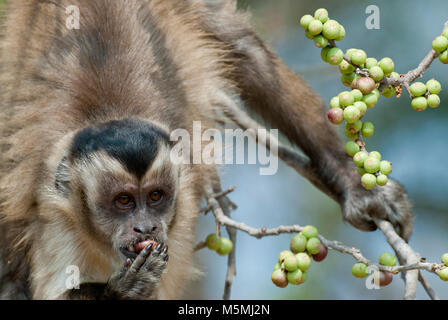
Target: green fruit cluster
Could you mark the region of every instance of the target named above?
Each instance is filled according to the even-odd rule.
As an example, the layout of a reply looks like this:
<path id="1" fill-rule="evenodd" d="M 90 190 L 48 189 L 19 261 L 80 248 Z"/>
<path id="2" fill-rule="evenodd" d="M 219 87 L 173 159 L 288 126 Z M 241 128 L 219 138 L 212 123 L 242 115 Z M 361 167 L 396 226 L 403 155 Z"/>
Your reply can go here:
<path id="1" fill-rule="evenodd" d="M 211 250 L 215 251 L 220 255 L 228 255 L 233 249 L 233 243 L 230 239 L 222 237 L 218 238 L 219 237 L 215 234 L 212 234 L 208 235 L 205 242 L 207 247 Z"/>
<path id="2" fill-rule="evenodd" d="M 444 64 L 448 64 L 448 29 L 444 29 L 446 30 L 443 30 L 442 34 L 434 39 L 432 43 L 432 47 L 435 51 L 439 53 L 439 60 Z"/>
<path id="3" fill-rule="evenodd" d="M 423 82 L 417 82 L 413 83 L 410 87 L 410 92 L 413 96 L 411 105 L 414 110 L 418 111 L 422 111 L 426 110 L 428 106 L 431 108 L 437 108 L 440 104 L 440 99 L 438 95 L 442 89 L 440 84 L 436 79 L 431 79 L 424 84 Z"/>
<path id="4" fill-rule="evenodd" d="M 374 282 L 379 281 L 380 286 L 387 286 L 392 282 L 393 278 L 393 273 L 386 271 L 381 271 L 374 274 Z M 363 278 L 367 277 L 369 273 L 368 270 L 368 266 L 364 263 L 356 263 L 352 268 L 352 275 L 358 278 Z M 396 266 L 397 262 L 396 258 L 391 254 L 386 252 L 381 254 L 379 258 L 379 263 L 384 266 Z"/>
<path id="5" fill-rule="evenodd" d="M 327 248 L 322 244 L 318 238 L 318 230 L 313 226 L 305 226 L 301 232 L 295 235 L 290 242 L 290 250 L 284 250 L 279 254 L 278 261 L 274 267 L 274 271 L 271 275 L 272 282 L 277 286 L 283 288 L 287 286 L 288 284 L 299 285 L 306 281 L 308 271 L 311 265 L 311 258 L 318 262 L 324 260 L 328 252 Z"/>
<path id="6" fill-rule="evenodd" d="M 388 181 L 388 176 L 392 171 L 392 167 L 390 162 L 385 160 L 381 160 L 381 155 L 379 152 L 375 151 L 369 153 L 363 150 L 356 153 L 353 157 L 354 163 L 356 164 L 358 173 L 362 176 L 361 181 L 362 184 L 365 189 L 369 190 L 373 189 L 376 185 L 381 186 L 385 186 Z"/>

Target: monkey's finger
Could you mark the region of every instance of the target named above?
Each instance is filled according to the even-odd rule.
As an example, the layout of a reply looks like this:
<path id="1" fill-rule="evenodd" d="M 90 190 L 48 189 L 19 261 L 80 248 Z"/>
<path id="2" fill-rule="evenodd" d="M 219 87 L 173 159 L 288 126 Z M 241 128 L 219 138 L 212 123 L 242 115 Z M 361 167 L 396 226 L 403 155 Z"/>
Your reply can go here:
<path id="1" fill-rule="evenodd" d="M 137 273 L 145 262 L 148 256 L 151 254 L 154 243 L 150 243 L 149 245 L 142 250 L 133 263 L 129 270 L 129 271 L 133 273 Z"/>
<path id="2" fill-rule="evenodd" d="M 160 255 L 165 255 L 168 251 L 168 245 L 166 245 L 161 252 Z"/>

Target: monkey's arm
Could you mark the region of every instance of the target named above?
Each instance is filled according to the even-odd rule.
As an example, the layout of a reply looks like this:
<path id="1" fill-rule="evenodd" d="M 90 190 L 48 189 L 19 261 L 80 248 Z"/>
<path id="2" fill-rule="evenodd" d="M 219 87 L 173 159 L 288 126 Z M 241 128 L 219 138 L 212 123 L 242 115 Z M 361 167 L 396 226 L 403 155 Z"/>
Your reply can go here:
<path id="1" fill-rule="evenodd" d="M 235 71 L 232 78 L 240 89 L 242 98 L 249 108 L 258 113 L 274 127 L 279 129 L 291 141 L 301 148 L 307 155 L 320 180 L 328 187 L 338 200 L 343 210 L 344 219 L 361 230 L 375 230 L 376 227 L 370 216 L 388 219 L 395 225 L 399 233 L 407 239 L 412 231 L 412 214 L 405 190 L 396 181 L 390 181 L 387 186 L 368 191 L 363 188 L 351 158 L 345 154 L 343 141 L 327 119 L 324 105 L 319 97 L 298 75 L 293 72 L 274 54 L 266 47 L 262 41 L 249 27 L 245 18 L 234 11 L 230 4 L 233 1 L 226 1 L 227 5 L 212 9 L 214 14 L 204 14 L 204 27 L 229 48 Z"/>

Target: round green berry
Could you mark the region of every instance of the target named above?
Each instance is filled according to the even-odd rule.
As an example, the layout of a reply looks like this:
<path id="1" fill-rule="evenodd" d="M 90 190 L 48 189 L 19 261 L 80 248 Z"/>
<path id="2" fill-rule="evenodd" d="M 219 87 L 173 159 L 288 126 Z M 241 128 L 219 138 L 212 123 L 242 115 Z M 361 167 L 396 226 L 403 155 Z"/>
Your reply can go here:
<path id="1" fill-rule="evenodd" d="M 308 225 L 302 229 L 301 234 L 307 238 L 308 239 L 313 238 L 318 236 L 318 230 L 314 226 Z"/>
<path id="2" fill-rule="evenodd" d="M 333 97 L 330 101 L 330 108 L 340 108 L 339 97 L 337 96 L 335 97 Z"/>
<path id="3" fill-rule="evenodd" d="M 364 278 L 368 276 L 368 267 L 366 264 L 362 263 L 356 263 L 352 268 L 352 275 L 358 278 Z"/>
<path id="4" fill-rule="evenodd" d="M 373 107 L 377 104 L 378 100 L 378 97 L 374 89 L 374 91 L 364 96 L 362 101 L 365 103 L 368 108 L 372 108 Z"/>
<path id="5" fill-rule="evenodd" d="M 371 137 L 374 133 L 374 127 L 373 123 L 369 122 L 364 122 L 361 131 L 362 135 L 364 138 L 368 138 Z"/>
<path id="6" fill-rule="evenodd" d="M 206 239 L 206 245 L 210 250 L 214 250 L 215 251 L 218 249 L 219 245 L 219 240 L 216 234 L 209 234 Z"/>
<path id="7" fill-rule="evenodd" d="M 299 284 L 302 284 L 306 282 L 307 278 L 307 272 L 302 272 L 301 280 L 300 280 Z"/>
<path id="8" fill-rule="evenodd" d="M 382 157 L 382 155 L 377 151 L 373 151 L 369 153 L 369 156 L 377 159 L 380 161 L 381 161 Z"/>
<path id="9" fill-rule="evenodd" d="M 314 20 L 313 16 L 312 16 L 308 14 L 306 15 L 304 15 L 300 20 L 300 25 L 305 29 L 307 29 L 310 23 Z"/>
<path id="10" fill-rule="evenodd" d="M 354 73 L 346 74 L 341 74 L 341 81 L 344 86 L 351 87 L 355 82 L 357 78 L 356 74 L 353 72 Z"/>
<path id="11" fill-rule="evenodd" d="M 317 19 L 323 23 L 325 23 L 328 19 L 328 11 L 324 8 L 320 8 L 316 10 L 314 14 L 314 18 Z"/>
<path id="12" fill-rule="evenodd" d="M 358 144 L 357 144 L 353 141 L 348 141 L 345 146 L 345 149 L 348 155 L 352 157 L 361 150 L 360 149 L 360 148 Z"/>
<path id="13" fill-rule="evenodd" d="M 437 108 L 440 104 L 440 97 L 436 94 L 432 94 L 428 96 L 427 101 L 429 107 L 433 108 Z"/>
<path id="14" fill-rule="evenodd" d="M 441 90 L 441 86 L 440 82 L 434 79 L 431 79 L 426 82 L 426 87 L 430 94 L 439 94 Z"/>
<path id="15" fill-rule="evenodd" d="M 329 63 L 327 56 L 329 51 L 332 48 L 328 46 L 324 48 L 321 51 L 321 57 L 324 62 Z"/>
<path id="16" fill-rule="evenodd" d="M 351 92 L 354 98 L 354 102 L 361 101 L 363 96 L 362 92 L 358 89 L 353 89 Z"/>
<path id="17" fill-rule="evenodd" d="M 441 270 L 440 269 L 439 276 L 442 281 L 448 281 L 448 267 L 446 268 L 445 268 Z"/>
<path id="18" fill-rule="evenodd" d="M 314 39 L 314 35 L 307 29 L 306 31 L 305 29 L 305 36 L 309 39 L 313 40 Z"/>
<path id="19" fill-rule="evenodd" d="M 358 108 L 357 108 L 353 106 L 349 106 L 344 109 L 344 120 L 348 123 L 353 123 L 360 119 L 361 114 Z"/>
<path id="20" fill-rule="evenodd" d="M 411 103 L 412 108 L 417 111 L 424 111 L 427 107 L 427 99 L 424 97 L 417 97 L 413 99 Z"/>
<path id="21" fill-rule="evenodd" d="M 285 258 L 284 263 L 285 270 L 289 271 L 287 272 L 292 272 L 296 270 L 297 270 L 298 266 L 298 262 L 296 256 L 292 255 Z"/>
<path id="22" fill-rule="evenodd" d="M 439 56 L 440 63 L 441 61 L 444 64 L 448 64 L 448 50 L 446 50 L 442 52 Z"/>
<path id="23" fill-rule="evenodd" d="M 320 240 L 316 237 L 312 237 L 314 238 L 310 238 L 307 243 L 307 252 L 312 255 L 317 254 L 319 253 L 320 249 Z"/>
<path id="24" fill-rule="evenodd" d="M 368 190 L 373 189 L 376 185 L 376 176 L 372 174 L 368 173 L 367 173 L 363 175 L 361 179 L 361 182 L 364 188 Z"/>
<path id="25" fill-rule="evenodd" d="M 443 36 L 439 36 L 435 38 L 432 43 L 432 47 L 435 51 L 440 53 L 447 49 L 448 45 L 448 39 Z"/>
<path id="26" fill-rule="evenodd" d="M 290 244 L 290 249 L 292 252 L 298 254 L 296 253 L 304 252 L 306 249 L 307 239 L 304 235 L 299 233 L 300 234 L 297 234 L 291 239 Z"/>
<path id="27" fill-rule="evenodd" d="M 395 96 L 396 92 L 395 88 L 393 86 L 389 86 L 385 88 L 384 88 L 382 92 L 381 93 L 383 96 L 389 98 Z"/>
<path id="28" fill-rule="evenodd" d="M 410 86 L 410 90 L 411 94 L 415 97 L 423 96 L 426 93 L 427 89 L 426 85 L 422 82 L 415 82 Z"/>
<path id="29" fill-rule="evenodd" d="M 319 48 L 323 48 L 327 47 L 328 43 L 328 39 L 321 35 L 318 35 L 313 38 L 315 46 Z"/>
<path id="30" fill-rule="evenodd" d="M 368 157 L 368 153 L 365 151 L 361 151 L 357 153 L 356 153 L 353 158 L 354 162 L 357 167 L 362 167 L 364 166 L 364 162 Z"/>
<path id="31" fill-rule="evenodd" d="M 386 252 L 385 252 L 381 254 L 379 258 L 379 263 L 384 266 L 396 266 L 397 262 L 397 260 L 393 254 Z"/>
<path id="32" fill-rule="evenodd" d="M 311 35 L 315 36 L 321 33 L 322 31 L 323 26 L 322 22 L 316 19 L 315 19 L 309 23 L 308 28 L 307 30 L 309 31 Z"/>
<path id="33" fill-rule="evenodd" d="M 274 270 L 273 268 L 274 271 L 279 270 L 281 269 L 281 265 L 278 261 L 274 266 Z"/>
<path id="34" fill-rule="evenodd" d="M 354 133 L 349 130 L 345 130 L 346 137 L 351 140 L 356 140 L 358 137 L 358 133 Z"/>
<path id="35" fill-rule="evenodd" d="M 298 268 L 303 272 L 307 271 L 309 268 L 311 264 L 311 260 L 308 254 L 302 252 L 297 254 L 296 257 L 298 264 Z"/>
<path id="36" fill-rule="evenodd" d="M 283 288 L 287 286 L 288 284 L 288 280 L 285 272 L 279 269 L 280 270 L 275 270 L 271 275 L 271 279 L 274 284 L 278 287 Z"/>
<path id="37" fill-rule="evenodd" d="M 354 97 L 352 93 L 348 91 L 342 91 L 338 96 L 340 105 L 345 107 L 353 104 L 355 101 Z"/>
<path id="38" fill-rule="evenodd" d="M 377 158 L 370 156 L 368 156 L 366 160 L 365 158 L 364 165 L 364 167 L 367 172 L 372 174 L 378 172 L 380 168 L 380 160 L 377 159 Z"/>
<path id="39" fill-rule="evenodd" d="M 366 59 L 365 66 L 367 69 L 371 69 L 373 67 L 378 65 L 378 61 L 374 58 L 371 57 Z"/>
<path id="40" fill-rule="evenodd" d="M 369 73 L 371 78 L 377 82 L 384 78 L 384 74 L 383 70 L 378 66 L 376 65 L 370 68 L 369 69 Z"/>
<path id="41" fill-rule="evenodd" d="M 355 71 L 355 67 L 351 64 L 349 63 L 345 60 L 343 60 L 339 65 L 339 69 L 341 73 L 345 74 L 349 74 L 354 72 Z"/>
<path id="42" fill-rule="evenodd" d="M 294 254 L 294 253 L 288 250 L 286 250 L 282 251 L 279 255 L 278 260 L 279 263 L 283 263 L 286 258 L 290 256 L 293 256 Z"/>
<path id="43" fill-rule="evenodd" d="M 323 26 L 322 33 L 325 37 L 329 39 L 333 39 L 333 40 L 339 37 L 340 35 L 341 27 L 339 23 L 337 21 L 333 20 L 329 19 L 331 20 L 326 21 Z"/>
<path id="44" fill-rule="evenodd" d="M 343 58 L 343 54 L 342 50 L 336 47 L 333 47 L 328 51 L 327 56 L 328 62 L 333 65 L 338 65 L 342 62 Z"/>
<path id="45" fill-rule="evenodd" d="M 443 254 L 441 258 L 441 262 L 444 263 L 448 268 L 448 253 L 444 253 L 446 254 Z"/>
<path id="46" fill-rule="evenodd" d="M 219 240 L 219 246 L 217 250 L 217 253 L 220 255 L 226 255 L 230 253 L 233 249 L 233 243 L 230 239 L 221 237 Z"/>
<path id="47" fill-rule="evenodd" d="M 340 29 L 339 34 L 337 38 L 334 39 L 337 41 L 342 41 L 345 37 L 346 33 L 345 28 L 341 25 L 340 24 Z"/>
<path id="48" fill-rule="evenodd" d="M 381 174 L 388 176 L 392 171 L 392 167 L 391 162 L 384 160 L 380 162 L 380 170 Z"/>
<path id="49" fill-rule="evenodd" d="M 348 130 L 353 133 L 356 133 L 360 131 L 362 127 L 362 123 L 363 124 L 361 120 L 359 120 L 353 123 L 346 123 L 346 130 Z"/>
<path id="50" fill-rule="evenodd" d="M 350 60 L 352 55 L 357 49 L 353 48 L 352 48 L 348 49 L 346 51 L 346 55 Z"/>
<path id="51" fill-rule="evenodd" d="M 364 64 L 366 62 L 367 56 L 365 52 L 365 51 L 359 49 L 352 52 L 350 58 L 353 64 L 360 66 Z"/>
<path id="52" fill-rule="evenodd" d="M 363 167 L 357 167 L 356 169 L 359 175 L 363 176 L 363 175 L 367 173 Z"/>
<path id="53" fill-rule="evenodd" d="M 379 61 L 379 65 L 380 67 L 383 71 L 385 76 L 387 76 L 393 72 L 394 70 L 394 63 L 392 59 L 388 57 L 385 57 Z"/>
<path id="54" fill-rule="evenodd" d="M 361 117 L 364 116 L 367 110 L 367 106 L 365 102 L 361 101 L 357 101 L 352 105 L 357 108 L 360 112 Z"/>
<path id="55" fill-rule="evenodd" d="M 290 284 L 297 285 L 301 283 L 302 279 L 302 271 L 299 269 L 296 270 L 292 272 L 288 272 L 287 275 L 287 280 Z"/>
<path id="56" fill-rule="evenodd" d="M 378 180 L 376 181 L 379 186 L 384 186 L 386 185 L 388 181 L 388 177 L 385 175 L 382 174 L 378 175 L 376 179 Z"/>
<path id="57" fill-rule="evenodd" d="M 368 94 L 372 92 L 375 87 L 375 82 L 372 78 L 368 77 L 362 77 L 358 79 L 357 80 L 355 84 L 356 88 L 360 90 L 363 94 Z"/>
<path id="58" fill-rule="evenodd" d="M 448 28 L 444 29 L 442 32 L 442 36 L 443 36 L 448 39 Z"/>

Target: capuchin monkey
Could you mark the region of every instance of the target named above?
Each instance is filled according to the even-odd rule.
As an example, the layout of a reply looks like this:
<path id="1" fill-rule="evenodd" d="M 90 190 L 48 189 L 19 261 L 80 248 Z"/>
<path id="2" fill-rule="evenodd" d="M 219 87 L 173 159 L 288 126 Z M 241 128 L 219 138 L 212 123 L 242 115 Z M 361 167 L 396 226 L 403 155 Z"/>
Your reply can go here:
<path id="1" fill-rule="evenodd" d="M 237 11 L 235 1 L 167 0 L 59 0 L 9 0 L 5 4 L 0 43 L 0 190 L 1 240 L 0 297 L 12 299 L 173 299 L 179 297 L 195 269 L 193 265 L 195 224 L 205 192 L 203 187 L 206 181 L 217 181 L 216 168 L 210 165 L 176 164 L 169 159 L 174 143 L 169 139 L 171 131 L 180 128 L 192 131 L 193 121 L 201 121 L 203 130 L 217 127 L 222 106 L 216 97 L 238 95 L 248 108 L 276 128 L 307 155 L 318 178 L 335 196 L 341 206 L 344 220 L 361 230 L 370 231 L 377 229 L 372 217 L 389 220 L 404 238 L 408 239 L 412 230 L 412 215 L 405 191 L 397 182 L 391 181 L 383 188 L 365 190 L 350 158 L 345 153 L 342 141 L 326 118 L 325 107 L 316 93 L 269 49 L 250 27 L 246 13 Z M 79 7 L 79 29 L 67 28 L 68 6 Z M 69 266 L 79 268 L 80 288 L 71 288 L 67 283 Z"/>

